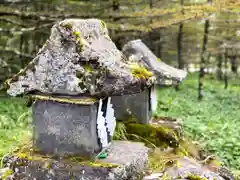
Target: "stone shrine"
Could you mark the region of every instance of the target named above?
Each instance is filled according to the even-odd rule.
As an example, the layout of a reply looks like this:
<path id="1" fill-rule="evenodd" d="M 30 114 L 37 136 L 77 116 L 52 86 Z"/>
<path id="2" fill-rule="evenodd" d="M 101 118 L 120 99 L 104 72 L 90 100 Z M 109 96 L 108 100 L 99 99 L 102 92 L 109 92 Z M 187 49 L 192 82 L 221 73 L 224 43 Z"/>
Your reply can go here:
<path id="1" fill-rule="evenodd" d="M 8 88 L 7 93 L 12 96 L 20 96 L 18 95 L 30 96 L 34 101 L 32 108 L 34 129 L 33 134 L 34 147 L 42 154 L 50 154 L 58 157 L 61 156 L 78 155 L 92 159 L 102 150 L 110 145 L 116 124 L 110 96 L 118 95 L 131 94 L 140 92 L 153 83 L 154 77 L 146 69 L 145 72 L 150 74 L 147 78 L 138 77 L 134 73 L 138 67 L 132 67 L 124 55 L 116 47 L 108 35 L 108 31 L 105 22 L 97 19 L 67 19 L 54 25 L 51 30 L 51 34 L 46 43 L 33 60 L 22 70 L 12 78 L 7 81 Z"/>
<path id="2" fill-rule="evenodd" d="M 135 40 L 129 42 L 123 46 L 122 51 L 128 58 L 129 62 L 133 62 L 137 63 L 141 65 L 154 74 L 156 81 L 155 85 L 150 86 L 141 92 L 130 95 L 116 96 L 112 97 L 112 101 L 116 116 L 117 119 L 125 121 L 131 118 L 137 119 L 139 123 L 147 124 L 150 123 L 152 116 L 152 112 L 156 110 L 157 106 L 157 98 L 156 89 L 157 85 L 163 85 L 167 86 L 171 85 L 175 85 L 179 83 L 186 77 L 187 73 L 183 70 L 177 69 L 166 64 L 156 57 L 150 49 L 139 39 Z"/>

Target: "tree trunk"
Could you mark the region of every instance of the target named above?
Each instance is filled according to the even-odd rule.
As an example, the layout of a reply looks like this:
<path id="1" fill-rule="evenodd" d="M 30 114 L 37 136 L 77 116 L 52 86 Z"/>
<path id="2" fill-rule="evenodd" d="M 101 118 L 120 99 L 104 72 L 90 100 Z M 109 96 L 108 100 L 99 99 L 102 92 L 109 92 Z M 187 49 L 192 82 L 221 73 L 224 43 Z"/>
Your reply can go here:
<path id="1" fill-rule="evenodd" d="M 225 68 L 224 75 L 224 88 L 227 89 L 228 87 L 228 83 L 227 68 L 228 56 L 228 52 L 229 51 L 225 50 L 224 59 L 224 70 Z"/>
<path id="2" fill-rule="evenodd" d="M 112 7 L 113 12 L 114 11 L 118 11 L 120 8 L 120 4 L 119 0 L 113 0 Z"/>
<path id="3" fill-rule="evenodd" d="M 203 97 L 203 85 L 204 75 L 205 65 L 206 61 L 205 63 L 205 58 L 204 56 L 206 52 L 206 48 L 208 40 L 208 36 L 209 24 L 209 20 L 207 20 L 205 21 L 204 34 L 202 49 L 201 58 L 200 66 L 199 77 L 198 94 L 198 98 L 200 101 Z"/>
<path id="4" fill-rule="evenodd" d="M 222 60 L 222 54 L 219 54 L 217 58 L 218 59 L 217 68 L 217 73 L 216 71 L 217 75 L 217 79 L 221 81 L 223 79 L 222 72 L 222 65 L 223 61 L 222 63 L 223 58 Z"/>
<path id="5" fill-rule="evenodd" d="M 149 0 L 149 6 L 151 10 L 153 7 L 153 0 Z"/>
<path id="6" fill-rule="evenodd" d="M 179 69 L 183 69 L 184 67 L 184 62 L 182 58 L 182 53 L 181 55 L 182 51 L 182 42 L 181 44 L 182 40 L 183 28 L 183 24 L 182 22 L 179 26 L 179 28 L 177 40 L 177 53 L 178 67 Z M 175 88 L 177 90 L 179 90 L 179 85 L 176 85 Z"/>
<path id="7" fill-rule="evenodd" d="M 231 57 L 231 69 L 233 73 L 237 74 L 237 68 L 238 70 L 237 62 L 237 58 L 236 54 L 233 54 Z"/>
<path id="8" fill-rule="evenodd" d="M 177 51 L 178 67 L 179 69 L 183 69 L 184 67 L 184 62 L 182 58 L 182 44 L 183 28 L 183 24 L 182 22 L 179 26 L 179 28 L 177 40 Z"/>

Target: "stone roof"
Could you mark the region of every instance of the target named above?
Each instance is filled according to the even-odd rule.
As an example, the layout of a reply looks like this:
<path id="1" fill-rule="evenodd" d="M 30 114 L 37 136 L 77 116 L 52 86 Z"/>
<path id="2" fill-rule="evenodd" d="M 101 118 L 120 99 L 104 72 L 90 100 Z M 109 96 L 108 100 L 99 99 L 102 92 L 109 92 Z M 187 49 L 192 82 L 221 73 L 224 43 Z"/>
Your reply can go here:
<path id="1" fill-rule="evenodd" d="M 40 93 L 43 94 L 57 95 L 84 96 L 104 97 L 114 95 L 137 93 L 146 86 L 151 85 L 154 79 L 150 72 L 143 68 L 144 72 L 148 75 L 143 77 L 136 74 L 138 67 L 130 65 L 126 57 L 116 47 L 108 35 L 108 31 L 105 22 L 97 19 L 67 19 L 57 23 L 52 27 L 50 36 L 46 43 L 31 62 L 27 66 L 11 79 L 7 81 L 7 93 L 12 96 Z"/>
<path id="2" fill-rule="evenodd" d="M 162 84 L 166 85 L 177 84 L 183 80 L 187 76 L 187 72 L 179 69 L 173 68 L 175 67 L 170 66 L 163 62 L 156 56 L 153 53 L 140 39 L 138 39 L 129 42 L 123 46 L 122 51 L 127 57 L 129 61 L 133 61 L 142 64 L 148 70 L 153 72 L 156 78 L 157 85 L 158 84 Z"/>

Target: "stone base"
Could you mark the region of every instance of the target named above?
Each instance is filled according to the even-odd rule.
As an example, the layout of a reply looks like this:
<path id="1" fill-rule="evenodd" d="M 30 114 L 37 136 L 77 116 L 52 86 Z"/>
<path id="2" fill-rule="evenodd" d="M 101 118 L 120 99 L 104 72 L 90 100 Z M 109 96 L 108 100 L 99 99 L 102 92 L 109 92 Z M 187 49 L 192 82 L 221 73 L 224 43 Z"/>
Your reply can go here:
<path id="1" fill-rule="evenodd" d="M 137 119 L 138 121 L 138 123 L 146 124 L 150 123 L 152 116 L 150 95 L 150 91 L 147 89 L 144 91 L 136 94 L 130 95 L 114 96 L 112 97 L 112 101 L 113 107 L 115 111 L 115 116 L 117 120 L 127 121 L 129 118 L 133 117 Z"/>
<path id="2" fill-rule="evenodd" d="M 36 180 L 137 180 L 141 179 L 144 168 L 146 168 L 148 159 L 148 148 L 141 143 L 132 142 L 128 141 L 113 141 L 107 150 L 108 154 L 107 159 L 102 159 L 92 163 L 90 162 L 75 162 L 68 160 L 55 160 L 51 159 L 45 160 L 34 159 L 33 155 L 32 160 L 31 160 L 23 166 L 15 166 L 14 171 L 15 171 L 14 175 L 13 175 L 15 179 Z"/>
<path id="3" fill-rule="evenodd" d="M 52 154 L 56 156 L 80 155 L 81 156 L 91 157 L 97 154 L 101 149 L 97 133 L 97 120 L 98 104 L 87 105 L 83 105 L 66 103 L 61 103 L 53 101 L 39 100 L 34 103 L 32 108 L 33 114 L 33 130 L 34 148 L 40 151 L 45 154 Z"/>

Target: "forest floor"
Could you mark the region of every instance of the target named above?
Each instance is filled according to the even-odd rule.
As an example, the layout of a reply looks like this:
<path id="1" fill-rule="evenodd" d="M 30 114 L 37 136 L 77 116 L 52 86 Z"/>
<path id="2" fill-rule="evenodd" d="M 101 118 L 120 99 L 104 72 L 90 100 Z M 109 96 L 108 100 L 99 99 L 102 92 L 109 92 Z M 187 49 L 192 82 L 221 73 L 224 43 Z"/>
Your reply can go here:
<path id="1" fill-rule="evenodd" d="M 226 91 L 224 88 L 224 82 L 221 82 L 211 79 L 211 76 L 206 76 L 204 83 L 204 98 L 199 102 L 197 98 L 198 94 L 197 89 L 198 85 L 197 74 L 193 75 L 189 75 L 187 79 L 181 84 L 179 92 L 174 89 L 176 88 L 169 88 L 159 89 L 158 96 L 158 109 L 156 113 L 157 116 L 165 116 L 177 118 L 183 121 L 185 135 L 198 142 L 206 149 L 210 152 L 215 154 L 229 167 L 240 170 L 240 143 L 239 139 L 240 135 L 240 81 L 229 81 L 229 87 Z M 234 86 L 235 83 L 239 84 Z"/>
<path id="2" fill-rule="evenodd" d="M 240 135 L 240 86 L 230 86 L 228 90 L 225 90 L 223 82 L 216 81 L 207 76 L 204 82 L 204 97 L 201 102 L 197 100 L 197 85 L 198 81 L 196 75 L 189 75 L 187 79 L 182 84 L 179 91 L 177 91 L 173 88 L 163 88 L 159 89 L 158 96 L 159 101 L 157 113 L 155 112 L 157 116 L 165 116 L 172 117 L 183 120 L 185 136 L 188 136 L 197 141 L 210 152 L 219 156 L 229 167 L 240 170 L 240 143 L 239 139 Z M 15 149 L 21 142 L 24 136 L 31 136 L 31 115 L 30 110 L 26 106 L 26 101 L 23 99 L 0 97 L 0 157 Z M 228 84 L 233 84 L 233 81 Z"/>

